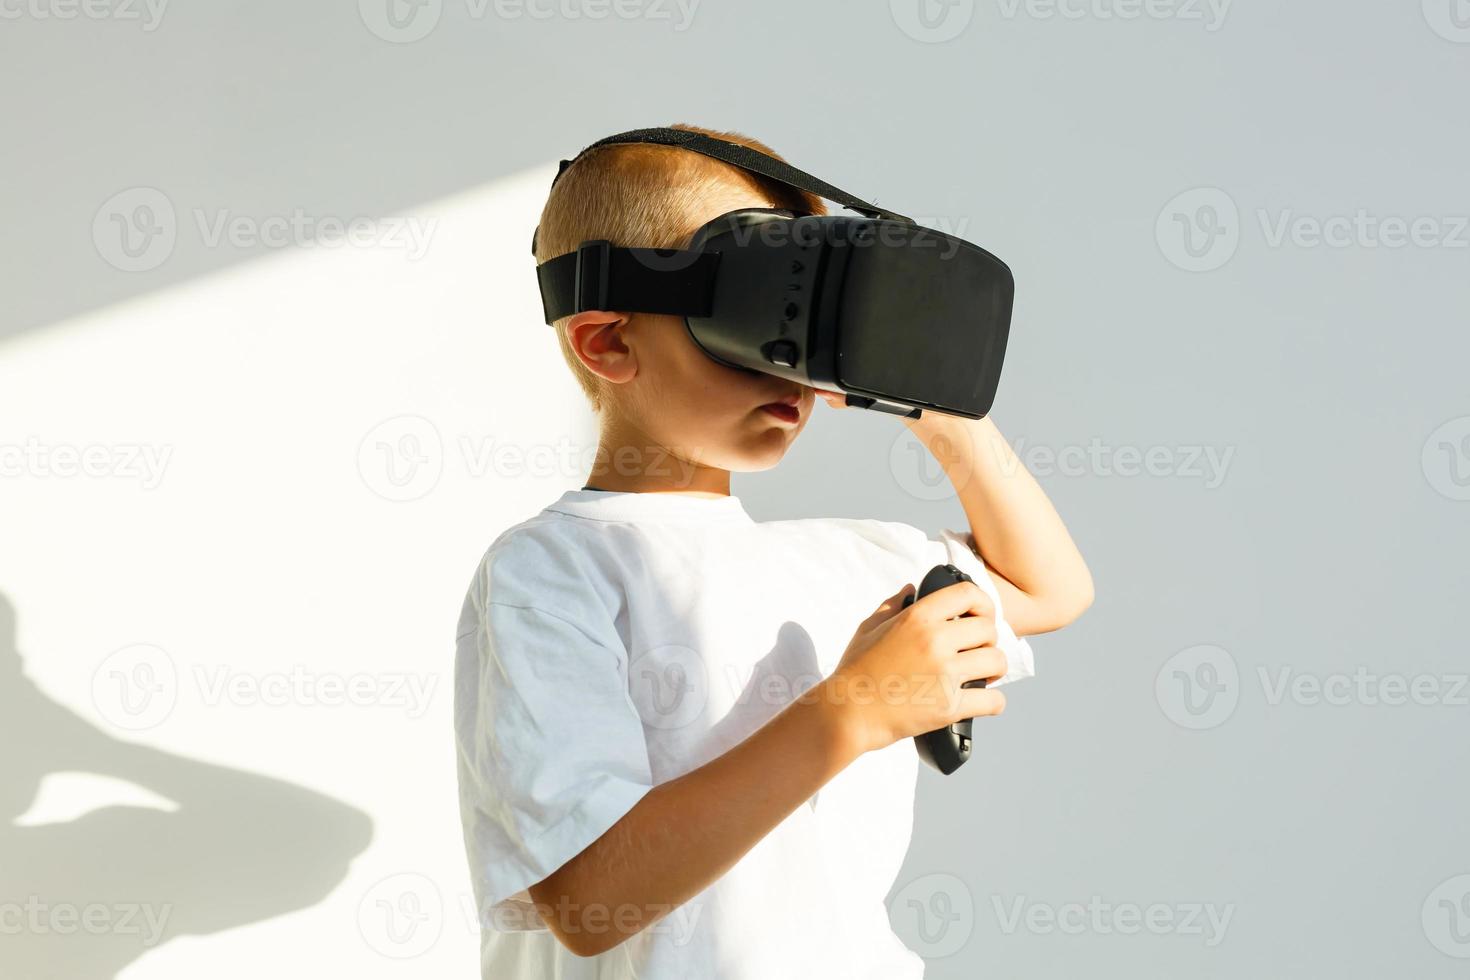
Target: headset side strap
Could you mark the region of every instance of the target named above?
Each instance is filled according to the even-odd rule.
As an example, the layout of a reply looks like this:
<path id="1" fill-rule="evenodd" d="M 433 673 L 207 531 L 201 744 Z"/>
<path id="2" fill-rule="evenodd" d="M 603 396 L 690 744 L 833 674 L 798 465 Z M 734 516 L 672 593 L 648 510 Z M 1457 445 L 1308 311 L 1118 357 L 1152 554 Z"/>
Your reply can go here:
<path id="1" fill-rule="evenodd" d="M 710 315 L 719 254 L 681 250 L 612 247 L 607 241 L 588 241 L 577 250 L 551 259 L 537 267 L 545 323 L 550 324 L 565 316 L 589 310 L 699 316 Z"/>

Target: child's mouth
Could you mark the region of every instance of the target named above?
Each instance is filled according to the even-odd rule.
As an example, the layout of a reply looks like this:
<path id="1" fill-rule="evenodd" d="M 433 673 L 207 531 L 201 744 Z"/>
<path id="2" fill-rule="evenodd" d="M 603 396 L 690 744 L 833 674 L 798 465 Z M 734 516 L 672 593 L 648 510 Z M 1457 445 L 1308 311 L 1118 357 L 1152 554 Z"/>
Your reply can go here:
<path id="1" fill-rule="evenodd" d="M 799 409 L 795 406 L 777 402 L 773 402 L 760 406 L 764 411 L 788 423 L 795 424 L 799 419 Z"/>

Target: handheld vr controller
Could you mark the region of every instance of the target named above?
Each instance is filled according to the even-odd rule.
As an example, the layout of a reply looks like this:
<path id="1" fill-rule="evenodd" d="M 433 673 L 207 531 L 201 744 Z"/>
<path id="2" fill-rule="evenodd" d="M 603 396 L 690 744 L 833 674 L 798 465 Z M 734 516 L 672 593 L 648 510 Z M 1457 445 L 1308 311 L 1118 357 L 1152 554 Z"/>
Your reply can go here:
<path id="1" fill-rule="evenodd" d="M 958 720 L 947 727 L 913 737 L 921 759 L 944 775 L 950 775 L 969 759 L 971 747 L 972 718 Z M 970 576 L 955 566 L 946 564 L 934 567 L 921 581 L 916 594 L 904 602 L 904 608 L 937 590 L 965 581 L 974 581 Z M 983 677 L 963 682 L 962 688 L 984 688 L 987 682 Z"/>

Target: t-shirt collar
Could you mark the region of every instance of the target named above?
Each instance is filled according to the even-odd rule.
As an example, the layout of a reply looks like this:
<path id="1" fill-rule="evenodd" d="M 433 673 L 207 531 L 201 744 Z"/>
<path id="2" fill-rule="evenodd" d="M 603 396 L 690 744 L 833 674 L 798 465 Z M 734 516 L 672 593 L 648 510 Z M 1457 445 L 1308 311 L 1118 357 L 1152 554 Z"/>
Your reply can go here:
<path id="1" fill-rule="evenodd" d="M 575 489 L 564 492 L 547 510 L 587 519 L 614 522 L 700 522 L 721 521 L 754 523 L 736 495 L 713 497 L 699 496 L 676 492 L 630 492 Z"/>

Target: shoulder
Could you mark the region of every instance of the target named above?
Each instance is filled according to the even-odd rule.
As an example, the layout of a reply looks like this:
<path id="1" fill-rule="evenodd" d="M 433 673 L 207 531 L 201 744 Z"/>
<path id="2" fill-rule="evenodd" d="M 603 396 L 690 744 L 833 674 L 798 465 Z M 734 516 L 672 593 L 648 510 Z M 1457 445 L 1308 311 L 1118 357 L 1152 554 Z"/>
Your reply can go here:
<path id="1" fill-rule="evenodd" d="M 478 563 L 465 603 L 481 613 L 491 604 L 536 608 L 566 615 L 585 610 L 602 591 L 605 564 L 597 559 L 602 549 L 595 529 L 554 512 L 544 511 L 501 532 L 491 543 Z"/>
<path id="2" fill-rule="evenodd" d="M 908 523 L 867 518 L 811 518 L 783 523 L 797 526 L 792 529 L 799 533 L 822 534 L 841 537 L 908 557 L 917 557 L 933 547 L 934 541 L 923 531 Z"/>

